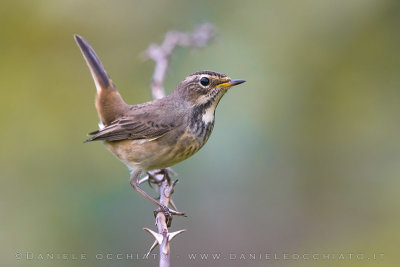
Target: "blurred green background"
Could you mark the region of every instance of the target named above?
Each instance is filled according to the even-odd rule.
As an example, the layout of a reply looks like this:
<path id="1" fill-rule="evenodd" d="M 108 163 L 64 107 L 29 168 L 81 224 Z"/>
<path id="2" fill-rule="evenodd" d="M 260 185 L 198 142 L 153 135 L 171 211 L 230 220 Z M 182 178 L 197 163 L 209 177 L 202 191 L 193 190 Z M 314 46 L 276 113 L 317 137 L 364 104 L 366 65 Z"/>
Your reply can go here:
<path id="1" fill-rule="evenodd" d="M 203 69 L 217 70 L 248 81 L 227 94 L 218 107 L 214 132 L 206 146 L 194 156 L 175 167 L 181 178 L 174 197 L 179 209 L 187 212 L 188 218 L 174 218 L 172 230 L 187 228 L 187 232 L 175 239 L 172 245 L 173 263 L 179 266 L 398 266 L 400 241 L 400 163 L 399 123 L 400 101 L 400 2 L 395 0 L 305 1 L 85 1 L 3 1 L 0 10 L 1 145 L 0 156 L 0 262 L 3 266 L 156 266 L 157 260 L 95 260 L 95 254 L 118 253 L 145 253 L 153 241 L 141 227 L 153 227 L 153 205 L 130 188 L 128 170 L 99 143 L 81 144 L 88 132 L 96 129 L 98 121 L 94 106 L 95 87 L 85 63 L 73 39 L 74 32 L 84 36 L 92 44 L 123 97 L 130 105 L 151 100 L 149 85 L 154 65 L 140 57 L 150 43 L 161 42 L 166 31 L 173 29 L 190 31 L 203 22 L 213 23 L 220 31 L 217 41 L 201 50 L 178 49 L 172 58 L 165 85 L 169 92 L 188 74 Z M 281 253 L 296 254 L 364 253 L 366 259 L 322 260 L 284 260 Z M 189 260 L 188 253 L 235 253 L 237 260 Z M 279 253 L 279 260 L 249 260 L 249 253 Z M 39 260 L 38 254 L 67 253 L 69 259 Z M 87 253 L 87 260 L 71 260 L 71 254 Z M 373 253 L 384 253 L 383 259 L 367 260 Z M 25 252 L 33 252 L 35 259 L 27 260 Z M 239 260 L 242 253 L 248 258 Z"/>

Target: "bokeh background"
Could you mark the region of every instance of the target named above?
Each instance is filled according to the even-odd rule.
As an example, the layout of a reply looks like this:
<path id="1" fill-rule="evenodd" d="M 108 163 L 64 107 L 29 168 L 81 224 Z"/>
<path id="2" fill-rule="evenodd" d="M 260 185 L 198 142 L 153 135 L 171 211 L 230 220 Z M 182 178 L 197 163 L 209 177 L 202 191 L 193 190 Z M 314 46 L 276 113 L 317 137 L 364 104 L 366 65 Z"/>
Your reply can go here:
<path id="1" fill-rule="evenodd" d="M 203 69 L 217 70 L 235 78 L 247 79 L 247 83 L 232 89 L 221 102 L 217 110 L 215 130 L 208 143 L 199 153 L 174 168 L 181 178 L 174 197 L 179 209 L 187 211 L 188 218 L 174 218 L 172 230 L 189 229 L 186 233 L 176 238 L 172 244 L 173 264 L 179 266 L 398 266 L 400 241 L 400 146 L 399 142 L 400 88 L 400 2 L 396 0 L 290 1 L 77 1 L 20 1 L 2 0 L 0 12 L 0 126 L 0 210 L 0 266 L 156 266 L 155 260 L 115 260 L 115 253 L 144 255 L 153 241 L 141 227 L 153 227 L 153 205 L 130 188 L 128 170 L 99 143 L 82 144 L 87 132 L 97 129 L 98 118 L 94 108 L 95 87 L 73 37 L 74 33 L 82 34 L 92 44 L 126 101 L 132 104 L 151 100 L 149 85 L 154 65 L 141 57 L 149 44 L 161 42 L 166 31 L 173 29 L 190 31 L 203 22 L 213 23 L 219 29 L 219 38 L 202 50 L 178 49 L 173 55 L 165 84 L 169 92 L 188 74 Z M 189 253 L 222 253 L 221 260 L 188 260 Z M 283 254 L 319 254 L 320 260 L 283 260 Z M 68 259 L 41 260 L 36 258 L 47 253 L 67 254 Z M 345 260 L 322 260 L 322 254 L 345 254 Z M 95 254 L 113 253 L 114 260 L 95 260 Z M 349 259 L 348 253 L 365 253 L 365 260 Z M 87 260 L 71 260 L 72 254 L 87 253 Z M 265 253 L 277 253 L 281 260 L 265 260 Z M 249 260 L 249 253 L 262 254 L 263 260 Z M 385 253 L 379 260 L 367 260 L 374 254 Z M 33 253 L 34 260 L 27 260 L 26 252 Z M 247 259 L 239 259 L 242 253 Z"/>

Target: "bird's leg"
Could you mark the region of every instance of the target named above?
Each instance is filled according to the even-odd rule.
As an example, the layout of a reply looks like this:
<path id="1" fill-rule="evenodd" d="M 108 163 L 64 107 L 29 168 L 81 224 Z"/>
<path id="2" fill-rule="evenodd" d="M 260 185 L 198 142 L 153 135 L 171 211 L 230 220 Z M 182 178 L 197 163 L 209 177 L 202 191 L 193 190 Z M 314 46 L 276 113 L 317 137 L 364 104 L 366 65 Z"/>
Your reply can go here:
<path id="1" fill-rule="evenodd" d="M 171 183 L 171 180 L 169 174 L 169 170 L 165 169 L 162 169 L 154 173 L 154 176 L 158 182 L 158 184 L 160 188 L 160 202 L 165 205 L 165 208 L 161 207 L 154 211 L 154 215 L 157 219 L 157 214 L 159 213 L 163 213 L 166 218 L 166 221 L 167 227 L 170 227 L 172 220 L 172 216 L 170 216 L 171 210 L 166 207 L 170 204 L 175 209 L 177 208 L 176 207 L 171 198 L 174 190 L 174 186 L 176 185 L 177 181 L 177 180 Z M 174 215 L 180 215 L 185 216 L 183 212 L 178 212 Z M 156 175 L 161 175 L 161 178 L 160 176 Z"/>
<path id="2" fill-rule="evenodd" d="M 170 168 L 164 168 L 166 169 L 162 169 L 153 171 L 148 171 L 146 177 L 141 179 L 138 184 L 140 184 L 147 181 L 149 185 L 149 186 L 153 188 L 152 184 L 158 185 L 157 186 L 157 190 L 161 185 L 165 178 L 167 181 L 168 185 L 171 185 L 171 180 L 170 175 L 176 176 L 177 174 Z M 173 209 L 178 210 L 175 204 L 172 199 L 172 197 L 170 197 L 169 202 Z M 172 195 L 174 187 L 178 181 L 179 180 L 175 180 L 172 184 L 172 188 L 171 193 Z M 161 198 L 159 197 L 155 199 L 159 200 Z"/>
<path id="3" fill-rule="evenodd" d="M 184 213 L 176 211 L 172 209 L 169 209 L 167 206 L 163 205 L 156 200 L 148 194 L 139 186 L 139 182 L 138 180 L 142 171 L 138 170 L 134 170 L 131 175 L 130 178 L 130 183 L 135 190 L 137 191 L 152 202 L 159 207 L 158 211 L 163 211 L 166 216 L 177 215 L 183 216 L 185 214 Z"/>
<path id="4" fill-rule="evenodd" d="M 142 171 L 138 171 L 134 170 L 131 175 L 130 178 L 130 183 L 134 189 L 152 202 L 161 208 L 164 205 L 162 205 L 156 200 L 145 192 L 139 185 L 139 183 L 138 178 L 139 178 Z"/>
<path id="5" fill-rule="evenodd" d="M 163 205 L 156 200 L 144 191 L 139 185 L 140 181 L 138 180 L 140 176 L 141 172 L 142 171 L 133 171 L 130 178 L 130 183 L 134 189 L 152 202 L 159 207 L 158 209 L 154 211 L 154 215 L 156 218 L 157 213 L 161 211 L 163 212 L 166 218 L 167 225 L 168 227 L 171 225 L 172 217 L 171 213 L 168 207 Z M 148 181 L 151 179 L 151 174 L 149 174 Z"/>

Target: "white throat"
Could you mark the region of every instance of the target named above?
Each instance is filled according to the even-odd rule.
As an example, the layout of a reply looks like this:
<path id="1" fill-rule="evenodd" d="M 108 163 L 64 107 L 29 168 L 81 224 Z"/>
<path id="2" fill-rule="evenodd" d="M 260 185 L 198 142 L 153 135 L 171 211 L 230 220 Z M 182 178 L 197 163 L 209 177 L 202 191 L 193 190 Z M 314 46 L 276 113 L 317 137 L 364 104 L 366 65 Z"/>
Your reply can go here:
<path id="1" fill-rule="evenodd" d="M 216 91 L 215 98 L 213 99 L 213 103 L 208 107 L 207 107 L 202 116 L 202 121 L 206 124 L 210 123 L 214 121 L 214 116 L 216 108 L 220 100 L 224 94 L 225 94 L 226 90 L 222 91 Z M 200 100 L 199 103 L 205 103 L 211 100 L 209 99 L 213 97 L 209 95 L 208 96 L 204 96 L 198 100 Z"/>
<path id="2" fill-rule="evenodd" d="M 206 109 L 202 116 L 202 119 L 205 124 L 206 124 L 210 123 L 214 121 L 214 115 L 216 107 L 217 102 L 215 102 L 215 103 Z"/>

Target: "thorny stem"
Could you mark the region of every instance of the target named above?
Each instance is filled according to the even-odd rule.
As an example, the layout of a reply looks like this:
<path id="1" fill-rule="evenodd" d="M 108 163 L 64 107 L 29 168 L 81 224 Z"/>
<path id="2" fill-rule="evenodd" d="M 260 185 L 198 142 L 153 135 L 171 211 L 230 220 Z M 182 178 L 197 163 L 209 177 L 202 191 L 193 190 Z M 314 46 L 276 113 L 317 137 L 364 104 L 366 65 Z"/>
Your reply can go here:
<path id="1" fill-rule="evenodd" d="M 151 85 L 152 94 L 154 99 L 165 97 L 165 91 L 163 85 L 167 70 L 170 57 L 176 47 L 190 47 L 199 48 L 208 44 L 216 35 L 216 28 L 212 25 L 207 23 L 201 25 L 192 33 L 184 33 L 176 31 L 168 31 L 161 45 L 151 44 L 146 51 L 147 56 L 155 62 L 155 68 Z M 148 232 L 156 239 L 149 251 L 148 254 L 158 245 L 160 246 L 160 256 L 159 267 L 170 267 L 170 241 L 176 236 L 186 230 L 181 230 L 170 233 L 167 231 L 173 217 L 167 218 L 163 209 L 158 209 L 155 214 L 158 233 L 153 231 L 148 228 L 143 228 Z M 171 169 L 162 171 L 152 172 L 159 185 L 160 203 L 168 209 L 169 203 L 176 211 L 176 207 L 171 197 L 177 181 L 171 182 L 168 178 L 168 172 L 174 173 Z M 175 212 L 174 215 L 184 215 L 183 213 Z M 142 179 L 141 182 L 146 181 Z"/>

